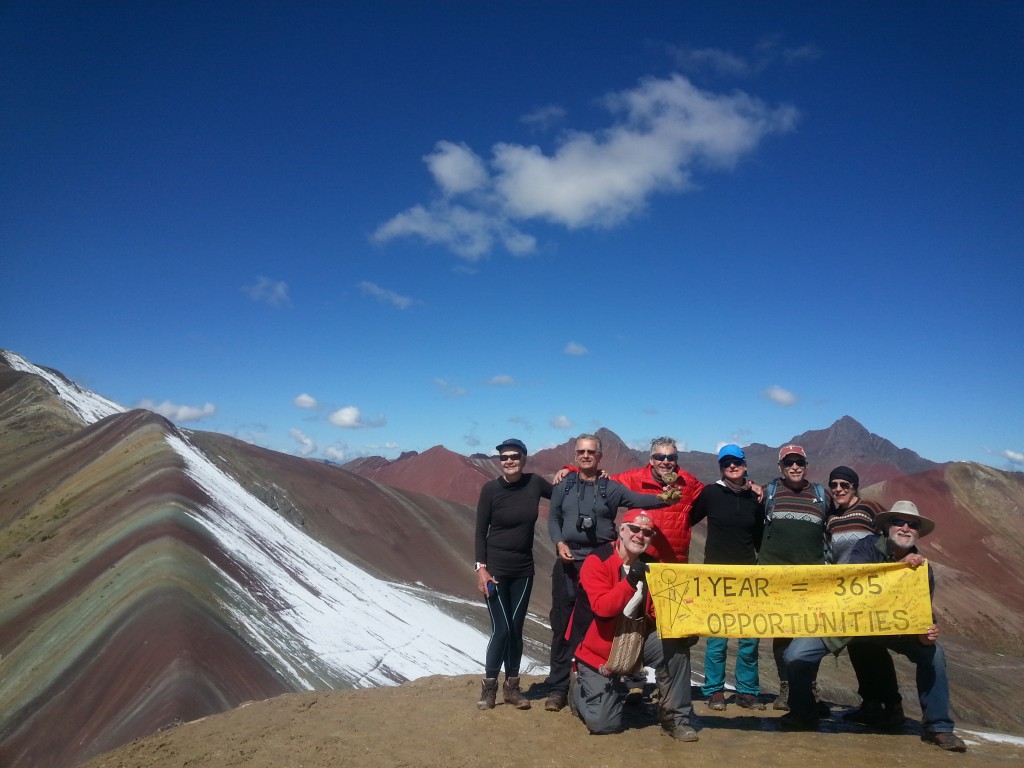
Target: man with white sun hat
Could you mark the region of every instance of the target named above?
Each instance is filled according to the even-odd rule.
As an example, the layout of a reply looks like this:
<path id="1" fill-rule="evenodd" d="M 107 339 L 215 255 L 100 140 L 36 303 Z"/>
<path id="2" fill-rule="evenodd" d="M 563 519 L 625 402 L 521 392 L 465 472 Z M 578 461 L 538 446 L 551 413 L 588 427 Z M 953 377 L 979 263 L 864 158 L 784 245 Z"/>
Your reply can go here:
<path id="1" fill-rule="evenodd" d="M 899 635 L 845 638 L 796 638 L 784 654 L 790 681 L 790 712 L 780 718 L 780 727 L 793 730 L 815 730 L 818 723 L 818 716 L 811 688 L 820 661 L 829 652 L 837 652 L 850 643 L 873 643 L 903 655 L 917 666 L 916 682 L 922 713 L 923 731 L 922 740 L 948 751 L 966 752 L 966 744 L 953 732 L 954 724 L 949 711 L 949 687 L 943 650 L 937 641 L 940 629 L 934 624 L 922 635 Z M 874 563 L 903 562 L 915 569 L 926 562 L 916 546 L 919 540 L 935 530 L 935 522 L 919 513 L 917 506 L 911 501 L 902 500 L 894 503 L 890 509 L 877 515 L 874 522 L 883 533 L 861 538 L 852 552 L 849 563 Z M 929 590 L 934 595 L 933 571 L 929 569 Z"/>

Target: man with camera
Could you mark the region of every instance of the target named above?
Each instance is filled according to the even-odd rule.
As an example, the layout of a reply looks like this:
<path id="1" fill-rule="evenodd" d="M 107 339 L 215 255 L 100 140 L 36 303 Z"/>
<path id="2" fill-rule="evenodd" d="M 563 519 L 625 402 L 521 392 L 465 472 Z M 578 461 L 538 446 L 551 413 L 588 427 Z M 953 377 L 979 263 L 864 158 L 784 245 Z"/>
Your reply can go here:
<path id="1" fill-rule="evenodd" d="M 557 712 L 566 706 L 572 655 L 588 627 L 572 624 L 572 637 L 566 637 L 575 604 L 581 564 L 598 546 L 616 540 L 615 516 L 619 507 L 649 509 L 664 507 L 666 503 L 657 496 L 633 492 L 618 482 L 599 476 L 599 467 L 602 456 L 600 437 L 586 433 L 576 439 L 574 461 L 578 471 L 570 473 L 553 488 L 547 528 L 557 554 L 552 576 L 552 606 L 550 616 L 552 635 L 549 676 L 546 682 L 548 694 L 544 709 Z"/>

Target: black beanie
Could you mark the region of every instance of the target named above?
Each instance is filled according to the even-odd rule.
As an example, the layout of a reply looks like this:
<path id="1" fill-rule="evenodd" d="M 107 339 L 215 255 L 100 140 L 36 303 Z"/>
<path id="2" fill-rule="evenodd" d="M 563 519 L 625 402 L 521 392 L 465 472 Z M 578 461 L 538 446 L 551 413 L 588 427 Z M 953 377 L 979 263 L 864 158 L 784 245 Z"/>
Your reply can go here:
<path id="1" fill-rule="evenodd" d="M 832 470 L 829 476 L 829 482 L 836 479 L 849 481 L 855 488 L 859 488 L 859 476 L 852 468 L 845 466 L 839 466 Z"/>

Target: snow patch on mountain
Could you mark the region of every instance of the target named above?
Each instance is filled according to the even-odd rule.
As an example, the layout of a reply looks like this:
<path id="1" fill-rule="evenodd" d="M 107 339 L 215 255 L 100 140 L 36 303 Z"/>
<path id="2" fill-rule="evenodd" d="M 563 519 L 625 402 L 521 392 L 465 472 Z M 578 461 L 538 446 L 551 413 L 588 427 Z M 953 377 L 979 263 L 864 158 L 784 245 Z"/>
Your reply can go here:
<path id="1" fill-rule="evenodd" d="M 401 587 L 373 577 L 349 563 L 290 524 L 213 465 L 200 451 L 176 435 L 167 440 L 185 461 L 187 474 L 215 501 L 200 510 L 200 521 L 224 548 L 259 582 L 234 594 L 230 608 L 250 640 L 278 670 L 309 690 L 343 681 L 356 686 L 388 685 L 432 674 L 456 675 L 481 673 L 487 637 Z M 524 659 L 524 663 L 537 665 L 536 660 Z"/>
<path id="2" fill-rule="evenodd" d="M 97 394 L 82 388 L 73 382 L 53 372 L 35 365 L 13 352 L 6 350 L 0 350 L 0 354 L 12 369 L 38 376 L 47 382 L 55 389 L 58 396 L 85 424 L 91 424 L 113 414 L 125 412 L 125 408 Z"/>

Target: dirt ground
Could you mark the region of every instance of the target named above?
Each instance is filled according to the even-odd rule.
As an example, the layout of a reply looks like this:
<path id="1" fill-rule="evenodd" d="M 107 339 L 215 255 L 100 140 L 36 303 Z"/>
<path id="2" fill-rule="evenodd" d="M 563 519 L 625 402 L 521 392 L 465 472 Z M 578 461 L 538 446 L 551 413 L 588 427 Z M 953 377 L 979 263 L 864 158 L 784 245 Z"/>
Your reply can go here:
<path id="1" fill-rule="evenodd" d="M 868 732 L 839 720 L 840 709 L 814 733 L 779 732 L 775 721 L 781 713 L 769 709 L 755 713 L 730 705 L 725 712 L 710 712 L 703 701 L 694 701 L 695 724 L 701 737 L 698 743 L 678 743 L 663 734 L 654 719 L 654 705 L 647 701 L 628 708 L 628 730 L 612 736 L 592 736 L 567 709 L 557 713 L 545 712 L 538 678 L 523 678 L 529 696 L 535 700 L 532 710 L 519 712 L 501 704 L 489 712 L 476 710 L 480 678 L 433 676 L 391 688 L 293 694 L 243 706 L 223 714 L 174 727 L 93 759 L 86 768 L 336 768 L 340 766 L 423 766 L 429 768 L 545 766 L 679 766 L 682 759 L 695 766 L 743 765 L 830 768 L 882 765 L 921 768 L 934 765 L 1017 766 L 1024 762 L 1024 737 L 1000 741 L 967 724 L 958 724 L 958 732 L 969 744 L 966 754 L 951 754 L 920 742 L 920 726 L 908 720 L 905 732 L 895 735 Z"/>

